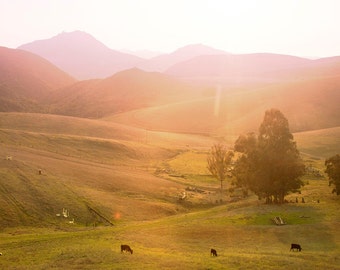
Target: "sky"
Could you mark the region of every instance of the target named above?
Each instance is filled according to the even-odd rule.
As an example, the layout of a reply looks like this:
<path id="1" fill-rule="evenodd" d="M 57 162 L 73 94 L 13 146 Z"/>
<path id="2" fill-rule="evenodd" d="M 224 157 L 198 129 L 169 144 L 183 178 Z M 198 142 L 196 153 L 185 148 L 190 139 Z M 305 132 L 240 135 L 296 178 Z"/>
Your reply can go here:
<path id="1" fill-rule="evenodd" d="M 202 44 L 231 53 L 256 53 L 261 52 L 276 53 L 307 57 L 324 57 L 340 55 L 340 0 L 92 0 L 0 0 L 0 46 L 15 48 L 23 44 L 42 39 L 47 39 L 63 32 L 71 32 L 77 30 L 87 32 L 110 48 L 116 50 L 148 50 L 169 53 L 181 47 L 191 44 Z"/>

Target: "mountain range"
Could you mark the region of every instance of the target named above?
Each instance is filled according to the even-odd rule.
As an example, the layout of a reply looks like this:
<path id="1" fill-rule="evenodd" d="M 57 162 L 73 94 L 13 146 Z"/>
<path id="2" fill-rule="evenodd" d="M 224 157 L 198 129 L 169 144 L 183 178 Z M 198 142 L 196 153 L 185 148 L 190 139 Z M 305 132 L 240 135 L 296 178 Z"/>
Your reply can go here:
<path id="1" fill-rule="evenodd" d="M 163 72 L 173 65 L 180 62 L 185 61 L 200 55 L 208 55 L 225 54 L 225 52 L 199 44 L 186 46 L 175 51 L 169 54 L 164 54 L 148 59 L 144 59 L 131 54 L 110 49 L 102 43 L 87 33 L 80 31 L 75 31 L 70 33 L 64 32 L 48 39 L 34 41 L 30 43 L 19 46 L 18 49 L 29 51 L 38 55 L 48 60 L 55 65 L 78 79 L 88 79 L 109 77 L 115 73 L 123 70 L 136 67 L 148 71 L 154 71 Z"/>
<path id="2" fill-rule="evenodd" d="M 87 33 L 79 31 L 61 33 L 49 39 L 39 40 L 19 46 L 18 49 L 29 51 L 46 59 L 78 80 L 93 79 L 101 79 L 109 77 L 116 73 L 127 69 L 138 68 L 145 71 L 160 72 L 183 79 L 200 83 L 205 82 L 209 84 L 216 82 L 227 84 L 243 84 L 247 81 L 252 82 L 267 82 L 285 79 L 290 80 L 312 76 L 327 75 L 331 76 L 340 70 L 339 66 L 340 56 L 312 60 L 295 56 L 264 53 L 242 54 L 233 54 L 201 44 L 194 44 L 185 46 L 167 54 L 163 54 L 147 59 L 142 58 L 131 54 L 111 49 Z"/>
<path id="3" fill-rule="evenodd" d="M 180 132 L 219 134 L 243 132 L 256 127 L 266 109 L 276 107 L 282 110 L 292 124 L 293 130 L 298 131 L 340 126 L 340 109 L 337 104 L 340 99 L 340 56 L 313 60 L 294 56 L 263 53 L 237 55 L 218 50 L 199 44 L 186 46 L 171 53 L 162 55 L 149 59 L 145 59 L 110 49 L 87 33 L 76 31 L 71 33 L 62 33 L 50 39 L 37 41 L 20 46 L 18 49 L 0 48 L 0 111 L 14 111 L 47 113 L 89 118 L 101 118 L 142 128 Z"/>

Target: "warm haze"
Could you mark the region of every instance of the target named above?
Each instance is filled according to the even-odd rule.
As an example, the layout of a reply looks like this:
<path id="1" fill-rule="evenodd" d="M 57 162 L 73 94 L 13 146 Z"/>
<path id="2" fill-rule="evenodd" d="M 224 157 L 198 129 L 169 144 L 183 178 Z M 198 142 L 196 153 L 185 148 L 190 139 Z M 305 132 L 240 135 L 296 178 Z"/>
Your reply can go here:
<path id="1" fill-rule="evenodd" d="M 0 44 L 7 47 L 14 48 L 34 40 L 46 39 L 64 31 L 68 32 L 76 30 L 80 30 L 90 33 L 112 49 L 133 51 L 146 50 L 169 53 L 180 47 L 190 44 L 202 43 L 231 53 L 255 53 L 264 52 L 294 55 L 304 57 L 323 57 L 340 55 L 340 36 L 338 32 L 340 3 L 336 0 L 302 0 L 298 1 L 290 0 L 286 1 L 256 0 L 227 1 L 217 0 L 212 1 L 196 0 L 182 1 L 178 0 L 166 1 L 149 0 L 141 1 L 137 0 L 117 1 L 102 0 L 98 1 L 64 0 L 57 1 L 34 0 L 30 1 L 18 0 L 0 0 L 0 23 L 4 26 L 0 30 Z"/>
<path id="2" fill-rule="evenodd" d="M 271 1 L 267 0 L 215 1 L 162 1 L 150 0 L 104 1 L 0 0 L 0 40 L 0 269 L 16 270 L 41 269 L 262 269 L 339 269 L 340 239 L 339 224 L 340 182 L 335 177 L 329 185 L 330 172 L 335 172 L 340 151 L 340 70 L 339 1 Z M 214 162 L 219 148 L 229 155 L 223 162 Z M 121 246 L 129 245 L 134 252 L 124 252 Z M 303 249 L 290 250 L 297 245 Z"/>

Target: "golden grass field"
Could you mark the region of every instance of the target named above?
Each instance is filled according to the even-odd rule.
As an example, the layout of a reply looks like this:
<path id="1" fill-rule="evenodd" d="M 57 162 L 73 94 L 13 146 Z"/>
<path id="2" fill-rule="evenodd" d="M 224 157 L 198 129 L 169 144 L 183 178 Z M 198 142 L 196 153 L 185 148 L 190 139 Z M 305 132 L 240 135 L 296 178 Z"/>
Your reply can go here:
<path id="1" fill-rule="evenodd" d="M 300 194 L 291 194 L 286 199 L 294 201 L 298 198 L 299 203 L 289 203 L 281 206 L 265 204 L 252 195 L 244 199 L 238 198 L 237 189 L 234 194 L 227 193 L 230 183 L 225 183 L 223 203 L 219 202 L 219 182 L 209 176 L 206 167 L 206 156 L 213 143 L 224 138 L 195 134 L 187 134 L 135 128 L 107 121 L 89 120 L 68 117 L 33 114 L 0 113 L 0 253 L 0 269 L 328 269 L 340 269 L 339 198 L 332 193 L 323 172 L 325 158 L 339 152 L 339 128 L 293 134 L 306 164 L 318 169 L 324 176 L 318 177 L 310 173 L 304 176 L 305 185 Z M 129 244 L 134 251 L 133 255 L 120 252 L 120 244 Z M 272 219 L 276 216 L 282 217 L 287 224 L 282 226 L 274 225 Z M 289 251 L 292 242 L 301 244 L 302 252 Z M 68 218 L 56 216 L 66 207 L 71 214 Z M 218 257 L 210 257 L 210 248 L 216 248 Z M 178 200 L 184 191 L 188 195 L 184 201 Z M 300 203 L 303 197 L 307 203 Z M 238 134 L 229 134 L 232 138 Z"/>

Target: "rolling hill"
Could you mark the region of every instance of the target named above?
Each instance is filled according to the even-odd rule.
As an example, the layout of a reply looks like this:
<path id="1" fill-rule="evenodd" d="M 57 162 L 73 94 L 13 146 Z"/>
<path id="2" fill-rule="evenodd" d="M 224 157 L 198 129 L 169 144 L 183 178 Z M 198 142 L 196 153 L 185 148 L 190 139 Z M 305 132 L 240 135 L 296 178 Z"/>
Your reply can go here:
<path id="1" fill-rule="evenodd" d="M 340 127 L 333 128 L 309 131 L 303 132 L 299 132 L 294 134 L 294 138 L 296 141 L 300 152 L 309 156 L 317 158 L 324 160 L 339 153 L 340 153 Z"/>
<path id="2" fill-rule="evenodd" d="M 4 110 L 31 112 L 42 112 L 88 118 L 105 118 L 128 126 L 132 125 L 146 130 L 185 133 L 213 134 L 221 137 L 228 133 L 232 137 L 244 132 L 257 129 L 265 110 L 275 107 L 281 110 L 288 118 L 293 131 L 305 131 L 339 126 L 339 107 L 337 103 L 339 96 L 338 57 L 311 60 L 288 56 L 261 54 L 239 56 L 231 55 L 207 55 L 193 59 L 214 59 L 212 63 L 206 65 L 207 70 L 214 61 L 220 62 L 229 59 L 223 70 L 230 72 L 229 76 L 234 80 L 238 80 L 238 86 L 222 85 L 197 86 L 189 84 L 170 76 L 155 72 L 146 72 L 136 68 L 122 71 L 104 79 L 94 79 L 75 82 L 76 81 L 45 60 L 28 52 L 3 48 L 2 77 L 2 102 Z M 284 74 L 296 74 L 298 70 L 304 77 L 294 78 L 284 78 Z M 247 84 L 247 76 L 263 82 L 258 84 Z M 192 69 L 184 69 L 190 77 Z M 268 74 L 276 74 L 276 82 Z M 200 47 L 200 52 L 212 50 Z M 196 70 L 202 69 L 202 65 L 195 65 Z M 187 47 L 182 54 L 187 56 Z M 185 63 L 196 62 L 191 59 Z M 213 72 L 210 76 L 219 74 Z"/>
<path id="3" fill-rule="evenodd" d="M 199 99 L 175 103 L 162 106 L 152 107 L 114 115 L 109 120 L 121 123 L 129 123 L 135 126 L 151 129 L 177 132 L 214 134 L 220 136 L 237 136 L 244 132 L 257 131 L 266 110 L 272 108 L 277 108 L 282 111 L 288 119 L 292 131 L 303 131 L 340 126 L 339 117 L 340 113 L 338 103 L 340 99 L 340 77 L 334 77 L 286 83 L 272 84 L 265 87 L 240 91 L 216 90 L 216 96 L 211 96 Z"/>
<path id="4" fill-rule="evenodd" d="M 139 64 L 138 67 L 146 71 L 150 71 L 165 72 L 169 68 L 174 65 L 202 55 L 225 55 L 229 53 L 223 51 L 206 46 L 202 44 L 192 44 L 180 48 L 171 53 L 167 54 L 163 54 L 150 59 Z"/>
<path id="5" fill-rule="evenodd" d="M 212 81 L 219 81 L 237 83 L 242 83 L 250 81 L 256 82 L 260 81 L 268 82 L 277 81 L 277 72 L 290 71 L 307 65 L 312 61 L 307 59 L 287 55 L 283 55 L 263 53 L 258 53 L 254 54 L 244 54 L 236 55 L 232 54 L 224 55 L 202 55 L 174 65 L 167 70 L 166 73 L 173 76 L 182 78 L 197 79 L 204 79 Z"/>
<path id="6" fill-rule="evenodd" d="M 64 32 L 48 39 L 35 41 L 30 43 L 21 45 L 18 49 L 26 50 L 41 56 L 48 60 L 61 69 L 78 79 L 83 79 L 104 78 L 110 76 L 119 71 L 135 67 L 140 62 L 144 59 L 135 56 L 110 49 L 90 35 L 81 31 L 75 31 L 73 32 Z"/>
<path id="7" fill-rule="evenodd" d="M 66 223 L 74 218 L 78 224 L 89 225 L 95 222 L 102 224 L 108 224 L 101 216 L 114 223 L 114 213 L 119 213 L 124 220 L 145 220 L 173 214 L 180 210 L 175 204 L 177 194 L 179 190 L 183 189 L 183 185 L 162 179 L 153 175 L 147 168 L 154 168 L 162 160 L 173 157 L 179 151 L 145 143 L 145 131 L 100 121 L 50 115 L 19 113 L 0 113 L 1 120 L 0 135 L 0 199 L 1 205 L 0 228 L 22 226 L 58 226 Z M 69 219 L 56 216 L 66 207 L 70 213 Z M 158 137 L 162 140 L 162 133 Z M 41 170 L 42 174 L 37 173 Z"/>
<path id="8" fill-rule="evenodd" d="M 196 96 L 200 96 L 203 91 L 199 88 L 194 88 L 161 73 L 147 72 L 135 68 L 117 73 L 110 77 L 100 80 L 92 80 L 82 81 L 60 90 L 53 93 L 46 102 L 50 104 L 50 112 L 67 115 L 82 117 L 98 118 L 120 112 L 125 111 L 165 104 L 180 100 L 187 100 Z"/>
<path id="9" fill-rule="evenodd" d="M 77 224 L 88 225 L 95 223 L 106 224 L 117 221 L 115 216 L 118 212 L 123 221 L 146 220 L 167 216 L 186 211 L 186 207 L 177 204 L 178 195 L 186 188 L 185 184 L 155 176 L 155 171 L 163 166 L 163 162 L 174 157 L 190 145 L 190 149 L 201 149 L 211 145 L 214 140 L 204 136 L 146 131 L 145 130 L 99 120 L 94 120 L 54 115 L 23 113 L 0 113 L 0 191 L 0 229 L 19 226 L 36 226 L 40 227 L 59 226 L 63 227 L 74 218 Z M 69 218 L 59 217 L 64 207 L 70 211 Z"/>
<path id="10" fill-rule="evenodd" d="M 234 55 L 233 54 L 223 55 L 202 55 L 176 64 L 169 68 L 165 73 L 173 76 L 195 82 L 208 83 L 219 83 L 229 85 L 242 85 L 254 83 L 271 83 L 301 80 L 307 80 L 312 78 L 331 77 L 337 76 L 340 71 L 340 57 L 320 58 L 322 59 L 312 60 L 293 56 L 285 55 L 262 53 Z"/>
<path id="11" fill-rule="evenodd" d="M 45 96 L 52 91 L 66 86 L 75 82 L 76 80 L 43 58 L 26 51 L 0 47 L 0 111 L 33 111 L 40 107 L 39 101 Z"/>
<path id="12" fill-rule="evenodd" d="M 204 157 L 202 162 L 197 159 L 197 155 L 204 155 L 216 140 L 204 135 L 169 133 L 143 130 L 100 120 L 92 120 L 53 115 L 18 113 L 0 113 L 0 157 L 0 188 L 1 228 L 24 225 L 35 226 L 61 226 L 74 218 L 78 224 L 107 223 L 106 219 L 115 222 L 115 214 L 119 214 L 125 221 L 154 219 L 186 211 L 195 205 L 178 205 L 177 196 L 189 186 L 201 186 L 211 191 L 205 195 L 211 198 L 219 186 L 211 182 L 191 179 L 193 172 L 205 175 Z M 320 160 L 334 154 L 339 150 L 339 127 L 309 132 L 302 132 L 294 134 L 302 153 Z M 70 219 L 56 217 L 64 208 L 70 209 Z M 170 177 L 172 173 L 182 175 L 192 168 L 192 172 L 186 177 Z M 196 195 L 190 199 L 198 205 L 208 203 L 200 198 L 194 199 Z M 181 160 L 185 153 L 189 156 L 190 162 Z M 163 176 L 158 176 L 157 171 L 162 172 Z M 164 178 L 164 172 L 170 175 Z"/>

